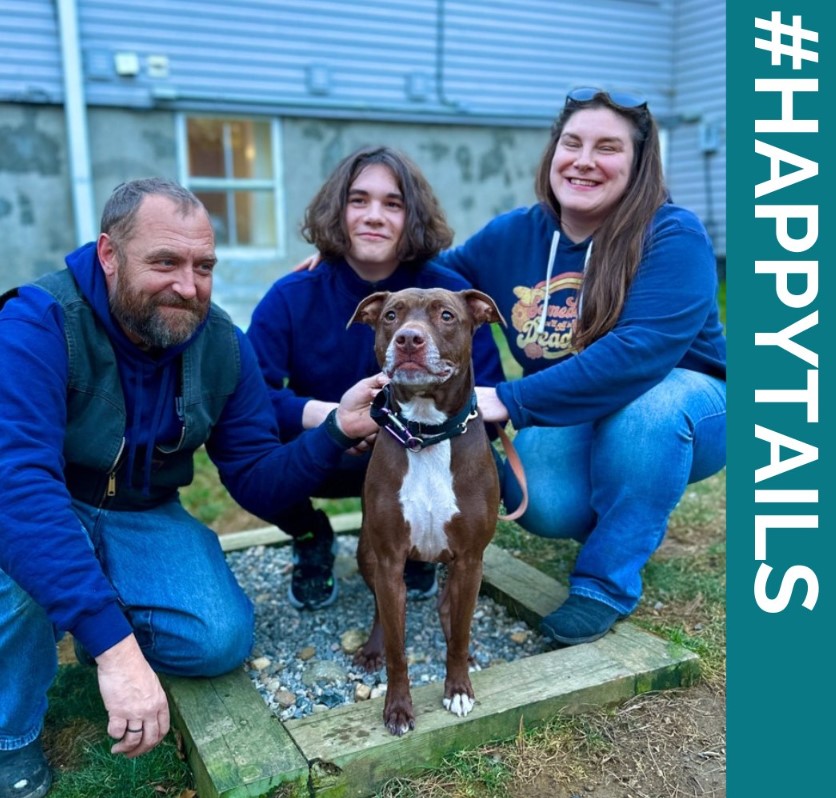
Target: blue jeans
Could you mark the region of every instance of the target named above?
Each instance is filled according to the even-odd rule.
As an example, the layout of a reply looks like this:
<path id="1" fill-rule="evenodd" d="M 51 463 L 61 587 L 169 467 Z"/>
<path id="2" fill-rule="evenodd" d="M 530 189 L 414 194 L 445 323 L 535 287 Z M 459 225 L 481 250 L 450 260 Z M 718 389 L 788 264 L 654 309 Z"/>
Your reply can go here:
<path id="1" fill-rule="evenodd" d="M 596 422 L 568 427 L 533 427 L 521 429 L 513 442 L 525 469 L 530 504 L 519 522 L 527 531 L 548 538 L 572 538 L 582 543 L 570 580 L 569 593 L 596 599 L 627 615 L 634 610 L 642 594 L 641 570 L 663 540 L 669 517 L 688 485 L 719 471 L 725 464 L 726 442 L 725 409 L 725 382 L 685 369 L 675 369 L 665 380 L 617 412 Z M 503 497 L 509 510 L 519 506 L 521 492 L 507 462 L 502 471 Z"/>
<path id="2" fill-rule="evenodd" d="M 229 569 L 216 534 L 188 514 L 178 501 L 173 501 L 152 510 L 137 512 L 110 512 L 74 501 L 73 509 L 89 536 L 91 545 L 117 595 L 147 660 L 156 671 L 183 676 L 215 676 L 239 666 L 251 651 L 254 628 L 253 606 Z M 56 640 L 60 637 L 43 610 L 7 575 L 0 570 L 0 750 L 15 750 L 34 740 L 40 732 L 47 704 L 46 695 L 57 671 Z"/>

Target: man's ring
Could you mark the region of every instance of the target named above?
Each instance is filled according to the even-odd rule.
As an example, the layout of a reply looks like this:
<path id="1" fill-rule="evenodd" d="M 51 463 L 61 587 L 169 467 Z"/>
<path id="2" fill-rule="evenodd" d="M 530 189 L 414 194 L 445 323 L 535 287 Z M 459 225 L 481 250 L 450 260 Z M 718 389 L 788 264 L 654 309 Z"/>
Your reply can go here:
<path id="1" fill-rule="evenodd" d="M 126 728 L 126 733 L 141 733 L 143 730 L 141 726 L 139 729 L 134 729 Z"/>

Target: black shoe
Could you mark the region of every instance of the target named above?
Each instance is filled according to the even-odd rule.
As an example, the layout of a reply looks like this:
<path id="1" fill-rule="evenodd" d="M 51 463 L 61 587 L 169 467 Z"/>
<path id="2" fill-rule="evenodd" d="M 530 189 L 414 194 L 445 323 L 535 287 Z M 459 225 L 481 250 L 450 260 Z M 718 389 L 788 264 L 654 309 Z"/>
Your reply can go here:
<path id="1" fill-rule="evenodd" d="M 325 512 L 317 511 L 317 518 L 312 531 L 293 539 L 293 567 L 291 583 L 288 589 L 288 599 L 295 608 L 312 610 L 330 606 L 337 599 L 338 587 L 333 572 L 335 557 L 335 537 Z"/>
<path id="2" fill-rule="evenodd" d="M 0 798 L 42 798 L 50 789 L 52 782 L 52 772 L 45 758 L 39 738 L 23 748 L 11 751 L 0 751 Z"/>
<path id="3" fill-rule="evenodd" d="M 540 629 L 544 636 L 565 646 L 591 642 L 603 637 L 622 616 L 617 610 L 602 602 L 586 597 L 574 594 L 569 596 L 561 606 L 542 620 Z"/>
<path id="4" fill-rule="evenodd" d="M 434 596 L 438 592 L 437 571 L 437 564 L 414 560 L 407 560 L 404 570 L 404 578 L 409 599 L 423 600 Z"/>

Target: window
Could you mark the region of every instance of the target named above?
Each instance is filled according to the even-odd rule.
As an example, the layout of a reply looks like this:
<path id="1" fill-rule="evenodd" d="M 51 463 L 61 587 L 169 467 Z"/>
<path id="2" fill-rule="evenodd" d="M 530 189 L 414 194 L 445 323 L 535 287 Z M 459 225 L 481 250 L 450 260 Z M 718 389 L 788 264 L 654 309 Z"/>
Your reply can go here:
<path id="1" fill-rule="evenodd" d="M 190 188 L 205 205 L 212 219 L 218 250 L 233 250 L 241 254 L 282 253 L 284 232 L 281 228 L 281 209 L 279 139 L 278 123 L 274 120 L 192 116 L 179 118 L 182 183 Z"/>

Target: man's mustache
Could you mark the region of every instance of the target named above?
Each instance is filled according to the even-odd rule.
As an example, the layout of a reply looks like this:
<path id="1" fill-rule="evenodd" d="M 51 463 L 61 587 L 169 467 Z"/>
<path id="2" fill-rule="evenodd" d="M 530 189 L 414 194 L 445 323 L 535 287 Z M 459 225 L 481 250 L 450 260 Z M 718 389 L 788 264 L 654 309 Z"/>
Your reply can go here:
<path id="1" fill-rule="evenodd" d="M 174 294 L 167 294 L 159 297 L 156 303 L 158 307 L 170 307 L 180 309 L 189 310 L 193 312 L 201 312 L 206 305 L 195 297 L 190 299 L 185 299 Z"/>

